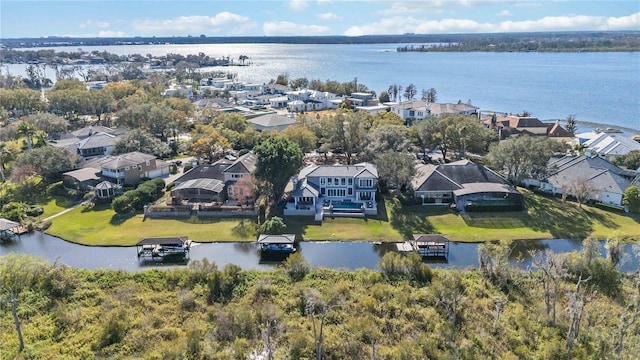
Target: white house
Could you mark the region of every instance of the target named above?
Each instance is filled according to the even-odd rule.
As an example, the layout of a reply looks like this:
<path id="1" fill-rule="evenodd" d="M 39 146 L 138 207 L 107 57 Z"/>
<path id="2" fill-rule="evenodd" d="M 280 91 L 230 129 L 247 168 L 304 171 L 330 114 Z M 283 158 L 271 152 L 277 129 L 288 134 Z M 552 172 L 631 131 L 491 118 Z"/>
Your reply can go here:
<path id="1" fill-rule="evenodd" d="M 408 101 L 403 103 L 399 103 L 391 106 L 391 111 L 399 116 L 405 120 L 420 120 L 424 119 L 429 116 L 429 112 L 427 108 L 427 103 L 423 101 Z"/>
<path id="2" fill-rule="evenodd" d="M 603 132 L 598 134 L 584 143 L 587 149 L 611 161 L 613 159 L 618 156 L 625 155 L 634 150 L 640 150 L 640 143 L 635 141 L 621 133 L 611 133 Z"/>
<path id="3" fill-rule="evenodd" d="M 638 176 L 638 172 L 621 169 L 600 156 L 565 156 L 561 158 L 552 158 L 549 163 L 549 175 L 543 180 L 525 179 L 522 184 L 538 187 L 542 190 L 554 194 L 560 194 L 573 195 L 574 189 L 578 186 L 586 188 L 589 193 L 588 200 L 621 207 L 624 192 L 631 184 L 634 178 Z"/>
<path id="4" fill-rule="evenodd" d="M 377 214 L 376 197 L 378 174 L 375 165 L 368 163 L 361 163 L 352 165 L 311 165 L 302 169 L 298 175 L 292 179 L 289 200 L 285 208 L 285 215 L 314 215 L 317 220 L 321 220 L 325 216 L 361 216 Z"/>

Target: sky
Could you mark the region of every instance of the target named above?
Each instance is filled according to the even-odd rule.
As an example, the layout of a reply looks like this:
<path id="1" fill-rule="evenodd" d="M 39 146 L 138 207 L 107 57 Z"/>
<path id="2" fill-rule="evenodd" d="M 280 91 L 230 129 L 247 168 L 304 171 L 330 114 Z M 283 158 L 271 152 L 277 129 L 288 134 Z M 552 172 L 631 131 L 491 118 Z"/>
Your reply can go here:
<path id="1" fill-rule="evenodd" d="M 49 36 L 94 37 L 208 36 L 213 37 L 242 36 L 303 36 L 336 35 L 356 36 L 367 35 L 487 33 L 603 30 L 640 30 L 640 1 L 518 0 L 425 0 L 403 1 L 368 0 L 207 0 L 186 1 L 172 0 L 139 0 L 135 1 L 85 0 L 62 1 L 54 0 L 0 0 L 0 38 L 45 37 Z"/>

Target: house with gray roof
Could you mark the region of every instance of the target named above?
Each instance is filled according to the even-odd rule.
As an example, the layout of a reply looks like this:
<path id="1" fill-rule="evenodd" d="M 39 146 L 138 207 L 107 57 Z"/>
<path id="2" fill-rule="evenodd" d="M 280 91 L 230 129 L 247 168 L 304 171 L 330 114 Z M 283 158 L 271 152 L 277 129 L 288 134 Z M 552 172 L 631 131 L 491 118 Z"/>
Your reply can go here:
<path id="1" fill-rule="evenodd" d="M 182 200 L 200 202 L 209 202 L 216 201 L 223 202 L 228 200 L 235 201 L 243 198 L 245 202 L 253 202 L 252 194 L 248 194 L 244 186 L 237 184 L 239 180 L 247 176 L 251 176 L 255 170 L 257 158 L 253 152 L 249 152 L 232 161 L 225 158 L 211 164 L 200 165 L 193 168 L 174 181 L 176 185 L 171 195 Z"/>
<path id="2" fill-rule="evenodd" d="M 523 205 L 523 197 L 511 183 L 499 174 L 488 168 L 468 160 L 461 160 L 456 162 L 438 165 L 426 164 L 416 164 L 416 174 L 411 182 L 415 197 L 421 199 L 422 205 L 443 205 L 448 206 L 452 204 L 460 211 L 471 211 L 477 208 L 485 207 L 510 209 L 521 209 Z"/>
<path id="3" fill-rule="evenodd" d="M 296 124 L 295 118 L 290 117 L 281 115 L 274 113 L 263 115 L 251 118 L 247 118 L 247 120 L 257 131 L 266 132 L 281 131 L 287 128 Z"/>
<path id="4" fill-rule="evenodd" d="M 638 176 L 638 172 L 619 168 L 600 156 L 565 156 L 561 158 L 552 158 L 548 165 L 549 175 L 543 180 L 526 179 L 523 183 L 529 186 L 533 186 L 555 195 L 572 195 L 577 187 L 586 188 L 589 193 L 588 200 L 621 207 L 624 192 Z"/>
<path id="5" fill-rule="evenodd" d="M 634 150 L 640 150 L 640 143 L 637 142 L 626 136 L 622 133 L 616 133 L 602 132 L 584 143 L 586 147 L 591 153 L 596 154 L 607 159 L 607 160 L 611 161 L 618 156 L 625 155 Z"/>
<path id="6" fill-rule="evenodd" d="M 292 179 L 288 201 L 285 208 L 285 215 L 313 215 L 318 220 L 322 220 L 326 216 L 361 216 L 377 214 L 376 197 L 378 174 L 376 166 L 369 163 L 361 163 L 350 165 L 311 165 L 303 168 L 297 176 Z"/>

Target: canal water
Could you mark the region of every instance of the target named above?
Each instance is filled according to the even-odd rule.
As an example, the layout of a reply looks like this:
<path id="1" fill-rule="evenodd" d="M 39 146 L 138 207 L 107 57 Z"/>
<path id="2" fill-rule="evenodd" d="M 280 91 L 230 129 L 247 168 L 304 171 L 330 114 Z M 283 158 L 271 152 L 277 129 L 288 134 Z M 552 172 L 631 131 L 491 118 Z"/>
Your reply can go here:
<path id="1" fill-rule="evenodd" d="M 173 267 L 186 265 L 151 263 L 143 263 L 138 260 L 135 247 L 94 247 L 79 245 L 39 232 L 24 235 L 18 240 L 0 245 L 0 256 L 12 253 L 30 254 L 44 258 L 52 263 L 56 262 L 75 267 L 93 269 L 103 268 L 136 271 L 158 267 Z M 395 244 L 391 243 L 353 242 L 335 242 L 301 242 L 296 246 L 312 267 L 323 267 L 352 270 L 361 268 L 378 269 L 378 263 L 384 254 L 391 251 L 397 251 Z M 281 262 L 262 259 L 255 243 L 194 243 L 190 252 L 190 260 L 200 260 L 205 258 L 221 267 L 227 264 L 235 264 L 244 269 L 253 269 L 270 270 Z M 526 269 L 531 266 L 532 260 L 529 252 L 549 249 L 556 253 L 579 251 L 583 243 L 578 240 L 556 239 L 558 240 L 526 240 L 516 241 L 512 253 L 512 262 L 521 268 Z M 477 255 L 478 243 L 459 243 L 451 242 L 448 261 L 428 262 L 432 268 L 477 268 L 479 264 Z M 620 270 L 630 272 L 638 269 L 640 250 L 640 245 L 625 244 L 623 260 L 619 266 Z M 601 242 L 601 252 L 605 254 L 604 242 Z"/>

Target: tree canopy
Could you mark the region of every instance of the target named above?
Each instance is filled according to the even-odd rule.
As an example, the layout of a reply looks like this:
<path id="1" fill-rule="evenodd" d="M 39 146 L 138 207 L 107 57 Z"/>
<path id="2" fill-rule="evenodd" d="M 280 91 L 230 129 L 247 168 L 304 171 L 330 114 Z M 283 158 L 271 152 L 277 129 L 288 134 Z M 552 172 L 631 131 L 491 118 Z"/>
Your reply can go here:
<path id="1" fill-rule="evenodd" d="M 281 199 L 285 188 L 292 176 L 296 174 L 302 164 L 303 154 L 298 144 L 280 135 L 274 135 L 265 140 L 253 149 L 257 158 L 255 174 L 256 178 L 270 185 L 271 194 L 276 203 Z"/>
<path id="2" fill-rule="evenodd" d="M 565 149 L 566 145 L 560 143 L 554 140 L 543 137 L 520 136 L 501 141 L 497 144 L 491 147 L 488 157 L 493 165 L 498 169 L 502 169 L 509 180 L 515 184 L 519 184 L 524 178 L 541 179 L 547 174 L 548 168 L 547 164 L 552 155 Z"/>

